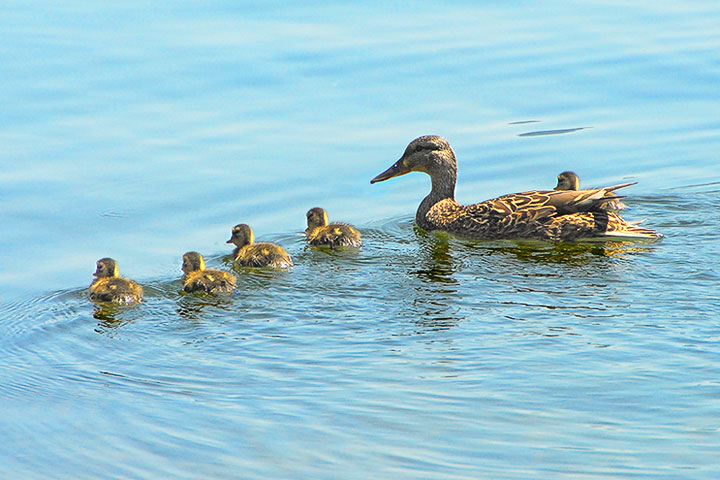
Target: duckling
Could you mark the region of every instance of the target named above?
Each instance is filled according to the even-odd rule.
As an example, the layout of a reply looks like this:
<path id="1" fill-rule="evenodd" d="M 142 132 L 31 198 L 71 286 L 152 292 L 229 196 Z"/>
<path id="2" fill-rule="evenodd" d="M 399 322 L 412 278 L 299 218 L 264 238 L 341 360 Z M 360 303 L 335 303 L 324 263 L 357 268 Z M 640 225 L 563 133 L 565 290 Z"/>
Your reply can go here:
<path id="1" fill-rule="evenodd" d="M 338 246 L 345 246 L 357 248 L 361 247 L 362 245 L 360 232 L 352 226 L 344 223 L 328 223 L 328 217 L 326 211 L 318 206 L 309 210 L 306 215 L 308 228 L 305 230 L 308 245 L 314 246 L 327 245 L 332 249 Z"/>
<path id="2" fill-rule="evenodd" d="M 110 302 L 120 304 L 130 304 L 140 302 L 142 298 L 142 287 L 131 280 L 119 276 L 118 271 L 117 262 L 111 258 L 102 258 L 96 262 L 96 270 L 93 276 L 97 277 L 90 285 L 89 297 L 91 301 L 98 302 Z"/>
<path id="3" fill-rule="evenodd" d="M 539 190 L 509 194 L 475 204 L 463 205 L 457 202 L 454 197 L 457 177 L 457 162 L 455 154 L 447 141 L 440 136 L 429 135 L 415 138 L 406 148 L 401 158 L 389 168 L 372 179 L 371 184 L 416 171 L 427 173 L 431 179 L 431 191 L 421 202 L 416 213 L 416 225 L 426 231 L 445 231 L 459 236 L 479 240 L 516 239 L 534 239 L 554 242 L 567 241 L 609 241 L 662 238 L 661 234 L 623 219 L 615 213 L 607 211 L 602 207 L 619 196 L 605 196 L 608 192 L 629 184 L 612 187 L 574 191 L 558 190 Z"/>
<path id="4" fill-rule="evenodd" d="M 575 191 L 580 190 L 580 181 L 578 175 L 571 171 L 563 171 L 557 177 L 557 184 L 554 190 L 568 190 Z M 612 197 L 613 199 L 604 204 L 603 209 L 615 212 L 628 207 L 623 203 L 622 203 L 616 195 L 612 192 L 617 189 L 637 184 L 637 182 L 630 182 L 609 187 L 605 187 L 606 192 L 605 197 Z"/>
<path id="5" fill-rule="evenodd" d="M 195 292 L 205 292 L 210 294 L 225 293 L 229 293 L 233 291 L 235 287 L 236 277 L 229 273 L 224 271 L 213 269 L 206 269 L 204 260 L 201 254 L 191 251 L 184 254 L 182 268 L 183 274 L 183 290 L 188 293 Z"/>
<path id="6" fill-rule="evenodd" d="M 557 177 L 557 184 L 554 190 L 571 190 L 575 191 L 579 190 L 579 184 L 580 186 L 579 177 L 574 172 L 570 171 L 565 171 L 560 173 Z"/>
<path id="7" fill-rule="evenodd" d="M 246 224 L 239 224 L 233 227 L 231 238 L 225 243 L 237 245 L 234 251 L 235 261 L 239 266 L 262 267 L 288 268 L 293 266 L 293 262 L 290 256 L 282 247 L 268 242 L 254 243 L 254 234 L 251 228 Z"/>

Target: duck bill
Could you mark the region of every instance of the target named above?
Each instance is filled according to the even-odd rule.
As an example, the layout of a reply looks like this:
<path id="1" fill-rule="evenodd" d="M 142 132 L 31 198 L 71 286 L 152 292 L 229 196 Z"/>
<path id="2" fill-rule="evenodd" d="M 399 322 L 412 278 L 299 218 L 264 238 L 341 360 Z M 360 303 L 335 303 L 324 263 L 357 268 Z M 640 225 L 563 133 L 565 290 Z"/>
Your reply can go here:
<path id="1" fill-rule="evenodd" d="M 406 168 L 402 163 L 402 158 L 392 166 L 372 179 L 370 182 L 372 184 L 386 180 L 391 178 L 409 173 L 410 169 Z"/>

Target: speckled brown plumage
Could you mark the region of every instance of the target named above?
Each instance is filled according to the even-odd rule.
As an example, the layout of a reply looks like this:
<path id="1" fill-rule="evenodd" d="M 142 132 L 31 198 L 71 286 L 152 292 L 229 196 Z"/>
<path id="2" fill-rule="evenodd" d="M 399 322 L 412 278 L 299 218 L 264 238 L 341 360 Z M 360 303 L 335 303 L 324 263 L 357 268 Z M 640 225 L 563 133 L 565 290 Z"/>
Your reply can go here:
<path id="1" fill-rule="evenodd" d="M 305 231 L 307 235 L 307 244 L 313 246 L 320 246 L 324 245 L 328 246 L 332 249 L 336 247 L 344 246 L 358 248 L 362 246 L 361 236 L 359 231 L 349 224 L 334 222 L 328 224 L 328 216 L 324 209 L 316 207 L 309 210 L 306 215 L 308 228 Z"/>
<path id="2" fill-rule="evenodd" d="M 509 194 L 472 205 L 462 205 L 455 201 L 454 195 L 457 173 L 456 156 L 446 140 L 438 136 L 424 136 L 411 141 L 400 159 L 388 169 L 374 178 L 371 184 L 414 171 L 426 172 L 430 177 L 432 184 L 431 192 L 423 199 L 416 213 L 416 223 L 421 229 L 446 231 L 463 237 L 482 240 L 501 239 L 533 239 L 557 242 L 557 241 L 631 239 L 656 239 L 662 236 L 654 231 L 625 221 L 618 215 L 605 209 L 607 204 L 620 197 L 607 193 L 628 184 L 605 188 L 581 190 L 541 190 Z"/>
<path id="3" fill-rule="evenodd" d="M 288 268 L 293 266 L 293 262 L 290 256 L 282 247 L 268 242 L 254 243 L 254 234 L 251 228 L 245 224 L 239 224 L 233 227 L 231 238 L 226 243 L 235 244 L 236 248 L 234 251 L 235 261 L 239 266 L 254 267 L 259 267 Z"/>
<path id="4" fill-rule="evenodd" d="M 602 208 L 608 211 L 615 212 L 627 208 L 614 193 L 615 190 L 637 184 L 637 182 L 630 182 L 603 188 L 607 191 L 604 197 L 613 198 L 603 205 Z M 557 183 L 554 190 L 571 190 L 575 191 L 580 190 L 580 181 L 578 175 L 571 171 L 563 171 L 557 177 Z"/>
<path id="5" fill-rule="evenodd" d="M 140 302 L 143 294 L 142 287 L 133 281 L 118 275 L 117 261 L 110 258 L 102 258 L 96 262 L 96 271 L 93 275 L 97 277 L 91 284 L 89 290 L 89 297 L 91 301 L 98 302 L 108 302 L 120 304 L 130 304 Z"/>
<path id="6" fill-rule="evenodd" d="M 182 268 L 183 274 L 183 291 L 187 293 L 198 292 L 204 292 L 210 294 L 230 293 L 234 290 L 236 279 L 232 274 L 224 271 L 213 269 L 206 269 L 203 257 L 198 252 L 188 252 L 183 255 L 183 263 Z"/>

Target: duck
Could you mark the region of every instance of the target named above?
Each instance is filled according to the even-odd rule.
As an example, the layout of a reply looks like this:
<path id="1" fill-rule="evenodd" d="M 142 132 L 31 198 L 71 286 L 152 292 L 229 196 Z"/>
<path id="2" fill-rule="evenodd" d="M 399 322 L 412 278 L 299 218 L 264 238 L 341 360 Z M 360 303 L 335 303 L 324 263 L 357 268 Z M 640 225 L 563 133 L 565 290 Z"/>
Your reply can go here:
<path id="1" fill-rule="evenodd" d="M 306 213 L 307 221 L 307 228 L 305 232 L 307 236 L 307 244 L 311 246 L 320 246 L 324 245 L 329 246 L 332 250 L 336 247 L 343 246 L 358 248 L 362 247 L 361 234 L 357 229 L 348 224 L 335 222 L 329 223 L 328 216 L 325 210 L 319 207 L 313 207 Z"/>
<path id="2" fill-rule="evenodd" d="M 199 292 L 203 292 L 211 294 L 226 293 L 230 293 L 235 289 L 236 277 L 228 272 L 214 269 L 206 269 L 204 260 L 201 254 L 194 251 L 184 253 L 182 267 L 183 274 L 183 291 L 187 293 Z"/>
<path id="3" fill-rule="evenodd" d="M 246 224 L 239 224 L 233 227 L 231 237 L 226 243 L 237 245 L 233 253 L 235 261 L 239 266 L 257 267 L 289 268 L 293 266 L 293 261 L 289 254 L 280 246 L 268 242 L 254 243 L 254 234 L 250 226 Z"/>
<path id="4" fill-rule="evenodd" d="M 140 285 L 129 279 L 119 276 L 117 263 L 114 259 L 106 257 L 99 259 L 96 263 L 96 270 L 93 276 L 96 277 L 91 284 L 89 288 L 89 297 L 92 302 L 108 302 L 118 304 L 131 304 L 140 302 L 142 299 L 143 291 Z"/>
<path id="5" fill-rule="evenodd" d="M 371 184 L 383 181 L 415 171 L 423 172 L 429 175 L 431 180 L 431 191 L 422 201 L 417 210 L 415 220 L 418 227 L 426 231 L 442 231 L 473 240 L 537 240 L 550 242 L 581 241 L 596 241 L 653 240 L 663 237 L 660 233 L 624 220 L 616 213 L 602 209 L 609 201 L 619 198 L 615 195 L 606 196 L 608 190 L 604 188 L 577 190 L 537 190 L 508 194 L 478 203 L 463 206 L 454 199 L 457 175 L 457 162 L 455 153 L 446 139 L 436 135 L 425 135 L 412 140 L 399 160 L 371 180 Z"/>

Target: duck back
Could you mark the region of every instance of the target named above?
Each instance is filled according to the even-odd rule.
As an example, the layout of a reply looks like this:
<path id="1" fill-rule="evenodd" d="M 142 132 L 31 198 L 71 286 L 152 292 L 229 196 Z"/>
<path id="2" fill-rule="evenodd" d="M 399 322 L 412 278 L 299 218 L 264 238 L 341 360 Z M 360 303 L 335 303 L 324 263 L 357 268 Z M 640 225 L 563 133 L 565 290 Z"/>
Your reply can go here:
<path id="1" fill-rule="evenodd" d="M 142 287 L 136 283 L 123 277 L 107 277 L 97 279 L 91 283 L 89 297 L 91 301 L 102 302 L 109 302 L 121 304 L 128 304 L 140 302 L 142 297 Z"/>
<path id="2" fill-rule="evenodd" d="M 281 247 L 271 243 L 262 242 L 256 243 L 242 247 L 238 252 L 235 260 L 238 265 L 250 267 L 263 267 L 288 268 L 293 266 L 293 262 L 289 254 Z"/>
<path id="3" fill-rule="evenodd" d="M 307 243 L 312 246 L 328 245 L 332 248 L 339 246 L 344 246 L 358 248 L 362 246 L 361 235 L 355 228 L 350 225 L 341 223 L 332 223 L 328 225 L 316 227 L 308 234 Z"/>
<path id="4" fill-rule="evenodd" d="M 220 270 L 208 269 L 210 270 L 193 271 L 185 276 L 183 290 L 188 293 L 197 292 L 203 292 L 211 294 L 224 293 L 231 293 L 235 287 L 235 277 L 228 273 Z"/>

